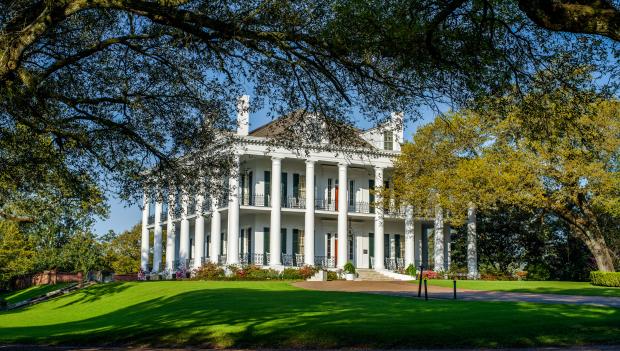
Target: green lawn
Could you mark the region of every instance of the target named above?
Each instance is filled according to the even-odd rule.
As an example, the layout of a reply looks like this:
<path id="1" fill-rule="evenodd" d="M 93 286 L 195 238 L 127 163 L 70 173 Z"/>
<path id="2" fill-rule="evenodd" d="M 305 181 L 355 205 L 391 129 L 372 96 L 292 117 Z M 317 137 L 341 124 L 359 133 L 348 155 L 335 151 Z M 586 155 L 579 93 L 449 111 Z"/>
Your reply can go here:
<path id="1" fill-rule="evenodd" d="M 373 347 L 477 346 L 482 347 L 593 344 L 620 344 L 620 310 L 611 308 L 520 303 L 474 302 L 443 300 L 424 301 L 410 298 L 350 293 L 309 291 L 296 288 L 285 282 L 169 282 L 163 281 L 101 284 L 24 309 L 0 313 L 0 344 L 15 343 L 126 344 L 168 346 L 185 344 L 212 347 Z"/>
<path id="2" fill-rule="evenodd" d="M 459 280 L 457 283 L 457 288 L 465 289 L 478 290 L 506 291 L 511 292 L 541 293 L 548 294 L 577 295 L 590 296 L 607 296 L 620 297 L 620 288 L 602 287 L 592 285 L 588 282 L 550 281 L 493 281 L 471 280 Z M 428 280 L 430 285 L 449 287 L 453 286 L 453 280 Z"/>
<path id="3" fill-rule="evenodd" d="M 32 298 L 40 296 L 69 285 L 69 283 L 58 283 L 60 284 L 34 286 L 24 289 L 0 294 L 0 298 L 4 299 L 10 304 L 20 302 Z"/>

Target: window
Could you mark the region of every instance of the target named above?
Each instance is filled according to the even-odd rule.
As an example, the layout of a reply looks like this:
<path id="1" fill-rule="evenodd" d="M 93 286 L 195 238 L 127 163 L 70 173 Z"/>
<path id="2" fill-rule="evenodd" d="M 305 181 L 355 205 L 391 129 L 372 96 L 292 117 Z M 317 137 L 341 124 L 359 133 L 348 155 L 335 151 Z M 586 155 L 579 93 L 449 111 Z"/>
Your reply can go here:
<path id="1" fill-rule="evenodd" d="M 252 235 L 252 230 L 253 229 L 249 228 L 247 230 L 247 253 L 251 255 L 253 254 Z"/>
<path id="2" fill-rule="evenodd" d="M 285 204 L 288 196 L 287 192 L 288 184 L 287 173 L 283 172 L 281 174 L 281 201 Z"/>
<path id="3" fill-rule="evenodd" d="M 354 207 L 355 205 L 355 184 L 353 180 L 350 180 L 349 183 L 349 189 L 348 193 L 349 197 L 349 205 L 350 207 Z"/>
<path id="4" fill-rule="evenodd" d="M 369 254 L 371 258 L 374 258 L 374 233 L 369 233 Z"/>
<path id="5" fill-rule="evenodd" d="M 395 257 L 397 258 L 401 258 L 402 256 L 401 247 L 401 235 L 397 234 L 393 237 L 395 237 Z"/>
<path id="6" fill-rule="evenodd" d="M 348 258 L 349 260 L 353 260 L 354 245 L 353 236 L 352 234 L 349 234 L 347 238 L 348 240 Z"/>
<path id="7" fill-rule="evenodd" d="M 390 258 L 391 256 L 390 248 L 391 246 L 390 239 L 390 235 L 388 234 L 384 234 L 384 254 L 385 258 Z"/>
<path id="8" fill-rule="evenodd" d="M 194 246 L 193 241 L 193 239 L 190 239 L 190 247 L 189 258 L 190 260 L 194 258 L 193 255 L 194 251 L 193 246 Z"/>
<path id="9" fill-rule="evenodd" d="M 239 251 L 241 254 L 245 253 L 245 244 L 244 246 L 245 240 L 245 233 L 244 229 L 241 229 L 240 232 L 240 238 L 239 236 L 240 243 L 240 247 Z"/>
<path id="10" fill-rule="evenodd" d="M 266 253 L 269 253 L 270 251 L 270 229 L 269 227 L 265 227 L 263 230 L 264 240 L 264 250 L 262 250 Z"/>
<path id="11" fill-rule="evenodd" d="M 393 135 L 392 131 L 384 131 L 383 135 L 384 143 L 384 150 L 393 150 Z"/>
<path id="12" fill-rule="evenodd" d="M 281 252 L 285 254 L 287 253 L 287 229 L 285 228 L 281 228 Z"/>
<path id="13" fill-rule="evenodd" d="M 266 207 L 270 205 L 269 201 L 271 192 L 271 182 L 270 171 L 265 171 L 264 174 L 264 206 L 266 206 Z"/>
<path id="14" fill-rule="evenodd" d="M 300 187 L 299 189 L 300 183 L 300 179 L 299 174 L 295 173 L 293 175 L 293 192 L 292 197 L 299 198 L 300 193 L 299 195 Z"/>
<path id="15" fill-rule="evenodd" d="M 375 208 L 374 204 L 375 200 L 375 184 L 373 179 L 370 179 L 369 182 L 369 199 L 370 213 L 374 213 L 375 212 Z"/>
<path id="16" fill-rule="evenodd" d="M 328 205 L 331 205 L 332 203 L 332 179 L 330 178 L 329 177 L 328 182 L 327 197 L 327 201 Z"/>
<path id="17" fill-rule="evenodd" d="M 327 233 L 327 242 L 326 256 L 331 257 L 332 249 L 331 241 L 332 237 L 331 233 Z"/>
<path id="18" fill-rule="evenodd" d="M 304 234 L 303 230 L 295 229 L 293 229 L 293 254 L 302 254 L 304 251 Z"/>

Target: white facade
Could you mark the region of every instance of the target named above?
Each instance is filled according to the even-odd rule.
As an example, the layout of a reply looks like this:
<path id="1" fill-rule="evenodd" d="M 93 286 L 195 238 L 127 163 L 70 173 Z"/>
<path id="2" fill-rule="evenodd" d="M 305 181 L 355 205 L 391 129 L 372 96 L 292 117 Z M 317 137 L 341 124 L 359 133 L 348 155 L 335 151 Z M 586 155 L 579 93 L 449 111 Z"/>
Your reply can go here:
<path id="1" fill-rule="evenodd" d="M 238 102 L 238 129 L 233 148 L 235 165 L 230 178 L 223 182 L 228 190 L 224 200 L 213 194 L 202 194 L 198 188 L 166 196 L 167 204 L 145 200 L 143 211 L 142 260 L 141 267 L 145 270 L 155 272 L 180 266 L 198 267 L 207 260 L 221 264 L 254 264 L 274 267 L 312 265 L 341 269 L 350 260 L 356 267 L 395 270 L 413 264 L 417 266 L 435 263 L 435 269 L 444 270 L 448 268 L 449 246 L 449 229 L 442 224 L 442 233 L 430 241 L 443 249 L 429 258 L 429 235 L 436 226 L 432 218 L 413 218 L 413 210 L 393 205 L 386 208 L 375 208 L 374 204 L 378 199 L 373 190 L 382 186 L 390 187 L 394 158 L 398 156 L 403 139 L 402 114 L 392 114 L 392 119 L 385 127 L 372 129 L 358 135 L 369 145 L 363 148 L 335 149 L 326 141 L 312 145 L 302 158 L 298 152 L 272 145 L 263 127 L 261 133 L 248 131 L 249 120 L 247 96 Z M 162 227 L 173 234 L 167 236 L 166 253 L 163 261 L 161 251 Z M 156 232 L 154 245 L 144 241 L 150 231 Z M 180 218 L 170 217 L 171 209 L 180 205 Z M 155 251 L 151 253 L 153 260 L 148 259 L 151 246 Z"/>

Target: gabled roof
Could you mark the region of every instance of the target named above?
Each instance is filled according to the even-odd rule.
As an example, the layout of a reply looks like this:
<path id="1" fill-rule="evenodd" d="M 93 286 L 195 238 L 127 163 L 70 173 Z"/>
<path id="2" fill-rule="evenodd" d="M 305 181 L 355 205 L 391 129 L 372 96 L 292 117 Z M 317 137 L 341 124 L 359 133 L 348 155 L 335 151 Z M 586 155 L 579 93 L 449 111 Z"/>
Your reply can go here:
<path id="1" fill-rule="evenodd" d="M 362 138 L 360 130 L 344 122 L 328 118 L 324 118 L 317 114 L 309 113 L 303 110 L 298 110 L 282 116 L 250 132 L 249 136 L 269 138 L 286 142 L 296 142 L 325 143 L 341 147 L 368 148 L 374 148 L 371 144 Z"/>

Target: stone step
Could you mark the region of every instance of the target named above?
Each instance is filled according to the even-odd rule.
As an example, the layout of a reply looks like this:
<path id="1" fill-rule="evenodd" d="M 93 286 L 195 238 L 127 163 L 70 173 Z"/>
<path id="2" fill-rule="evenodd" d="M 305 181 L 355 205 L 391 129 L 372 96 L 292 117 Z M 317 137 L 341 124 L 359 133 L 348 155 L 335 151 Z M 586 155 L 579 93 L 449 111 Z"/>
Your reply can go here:
<path id="1" fill-rule="evenodd" d="M 366 281 L 392 281 L 395 280 L 371 269 L 357 269 L 358 276 L 357 280 Z"/>

